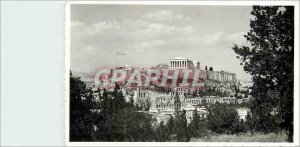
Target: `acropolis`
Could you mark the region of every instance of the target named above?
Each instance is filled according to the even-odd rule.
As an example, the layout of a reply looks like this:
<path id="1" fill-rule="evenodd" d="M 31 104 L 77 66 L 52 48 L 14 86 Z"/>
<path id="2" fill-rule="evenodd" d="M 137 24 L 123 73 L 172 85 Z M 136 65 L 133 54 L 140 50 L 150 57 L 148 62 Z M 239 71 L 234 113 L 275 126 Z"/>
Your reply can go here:
<path id="1" fill-rule="evenodd" d="M 204 118 L 208 112 L 204 107 L 198 107 L 204 104 L 212 104 L 217 102 L 222 103 L 228 103 L 238 104 L 248 102 L 248 98 L 237 99 L 235 93 L 235 89 L 238 85 L 238 82 L 236 78 L 236 74 L 223 71 L 217 71 L 202 69 L 199 61 L 195 62 L 186 58 L 176 57 L 169 60 L 169 65 L 165 66 L 160 65 L 156 67 L 146 68 L 136 68 L 128 66 L 118 67 L 114 69 L 106 70 L 107 74 L 105 81 L 112 80 L 111 85 L 113 86 L 115 82 L 122 82 L 124 83 L 121 90 L 127 101 L 133 100 L 134 104 L 142 110 L 152 114 L 160 120 L 163 121 L 171 115 L 173 115 L 176 110 L 185 110 L 187 113 L 187 119 L 189 122 L 193 111 L 197 110 Z M 181 84 L 177 82 L 191 82 L 186 86 L 180 86 Z M 194 86 L 192 81 L 200 83 L 200 86 Z M 171 75 L 168 75 L 169 71 L 173 71 Z M 147 86 L 145 86 L 145 79 L 147 82 Z M 163 80 L 167 83 L 162 84 Z M 195 76 L 195 74 L 199 74 L 199 76 Z M 113 80 L 114 77 L 118 79 Z M 176 86 L 172 84 L 177 83 Z M 152 76 L 154 72 L 155 76 Z M 196 80 L 192 79 L 196 77 Z M 245 116 L 241 116 L 243 119 Z"/>

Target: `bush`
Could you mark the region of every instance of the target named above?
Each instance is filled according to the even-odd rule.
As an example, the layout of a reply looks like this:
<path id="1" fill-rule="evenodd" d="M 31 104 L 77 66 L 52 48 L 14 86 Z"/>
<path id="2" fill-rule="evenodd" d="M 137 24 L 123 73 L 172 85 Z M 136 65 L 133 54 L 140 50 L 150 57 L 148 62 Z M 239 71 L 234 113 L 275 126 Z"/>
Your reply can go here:
<path id="1" fill-rule="evenodd" d="M 238 128 L 239 122 L 238 113 L 235 107 L 231 105 L 218 103 L 211 105 L 208 109 L 209 113 L 207 117 L 208 125 L 209 129 L 217 133 L 222 133 L 231 134 L 236 133 L 238 132 Z"/>

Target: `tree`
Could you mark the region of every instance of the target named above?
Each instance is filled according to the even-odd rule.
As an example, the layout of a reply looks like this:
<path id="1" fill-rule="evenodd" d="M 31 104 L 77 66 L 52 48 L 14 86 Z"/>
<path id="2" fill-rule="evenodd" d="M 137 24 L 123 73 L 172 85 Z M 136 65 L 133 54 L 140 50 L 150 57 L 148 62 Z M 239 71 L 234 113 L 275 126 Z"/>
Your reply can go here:
<path id="1" fill-rule="evenodd" d="M 268 116 L 272 109 L 278 109 L 277 117 L 283 121 L 279 123 L 281 128 L 287 130 L 289 138 L 289 141 L 293 141 L 293 101 L 294 63 L 294 7 L 290 6 L 253 6 L 253 9 L 251 13 L 254 17 L 250 24 L 250 30 L 245 37 L 251 45 L 249 46 L 240 46 L 234 45 L 233 50 L 238 54 L 237 58 L 240 59 L 245 71 L 251 74 L 253 82 L 252 93 L 254 100 L 254 106 L 251 110 L 252 114 L 255 119 L 255 129 L 262 128 L 264 122 L 272 120 Z M 278 92 L 278 95 L 275 97 L 269 94 L 272 91 Z"/>
<path id="2" fill-rule="evenodd" d="M 248 129 L 251 133 L 252 136 L 255 130 L 253 129 L 255 129 L 254 126 L 254 121 L 255 121 L 251 114 L 251 112 L 248 112 L 246 118 L 246 122 L 245 123 L 247 127 L 248 125 Z"/>
<path id="3" fill-rule="evenodd" d="M 209 71 L 213 71 L 213 67 L 209 67 Z"/>
<path id="4" fill-rule="evenodd" d="M 242 119 L 239 121 L 238 127 L 236 131 L 236 133 L 239 133 L 237 134 L 242 133 L 247 133 L 247 130 L 248 132 L 250 128 L 249 127 L 247 123 Z"/>
<path id="5" fill-rule="evenodd" d="M 199 128 L 200 122 L 200 117 L 197 112 L 197 109 L 195 109 L 193 113 L 193 118 L 189 125 L 189 129 L 191 133 L 192 137 L 198 138 L 199 136 L 200 138 L 199 130 L 201 129 Z"/>
<path id="6" fill-rule="evenodd" d="M 175 113 L 175 117 L 178 118 L 180 107 L 181 109 L 181 104 L 180 99 L 178 93 L 177 91 L 174 99 L 174 105 Z"/>
<path id="7" fill-rule="evenodd" d="M 154 122 L 152 115 L 136 111 L 135 107 L 134 107 L 132 102 L 125 102 L 123 94 L 119 91 L 120 87 L 117 83 L 112 93 L 103 88 L 103 92 L 101 95 L 101 90 L 94 91 L 99 94 L 99 102 L 94 102 L 94 93 L 91 88 L 87 88 L 85 83 L 81 81 L 79 77 L 73 77 L 71 73 L 70 76 L 70 141 L 154 141 L 155 131 L 152 125 Z M 165 128 L 164 132 L 167 132 Z"/>
<path id="8" fill-rule="evenodd" d="M 171 115 L 167 123 L 167 127 L 166 125 L 168 131 L 168 135 L 170 136 L 175 133 L 175 122 L 173 116 Z"/>
<path id="9" fill-rule="evenodd" d="M 167 128 L 165 126 L 163 121 L 161 122 L 160 122 L 159 126 L 156 130 L 156 141 L 161 142 L 163 142 L 167 140 L 168 139 L 168 135 Z"/>
<path id="10" fill-rule="evenodd" d="M 86 90 L 86 86 L 83 81 L 81 81 L 79 77 L 73 77 L 71 71 L 70 76 L 70 141 L 91 141 L 94 137 L 93 131 L 94 129 L 94 125 L 92 119 L 92 113 L 90 110 L 91 102 L 90 91 Z"/>
<path id="11" fill-rule="evenodd" d="M 116 84 L 113 92 L 108 91 L 104 89 L 102 96 L 99 89 L 98 91 L 100 96 L 100 113 L 94 117 L 98 118 L 97 124 L 96 137 L 96 141 L 153 141 L 154 137 L 154 130 L 152 126 L 154 122 L 151 115 L 136 111 L 136 109 L 133 105 L 133 101 L 129 102 L 125 102 L 123 94 L 119 91 L 120 87 Z"/>
<path id="12" fill-rule="evenodd" d="M 179 113 L 179 114 L 175 119 L 176 124 L 175 122 L 176 129 L 175 129 L 177 141 L 181 142 L 190 141 L 190 137 L 189 132 L 187 127 L 189 126 L 187 126 L 186 111 L 184 110 Z"/>
<path id="13" fill-rule="evenodd" d="M 232 134 L 237 132 L 237 128 L 239 123 L 239 119 L 238 114 L 236 109 L 233 105 L 223 104 L 216 102 L 216 103 L 210 106 L 208 110 L 209 112 L 208 117 L 207 115 L 208 127 L 214 132 L 219 133 Z"/>
<path id="14" fill-rule="evenodd" d="M 121 91 L 119 91 L 120 89 L 120 87 L 116 82 L 115 85 L 113 96 L 114 97 L 113 100 L 113 110 L 116 111 L 124 109 L 125 105 L 125 99 Z"/>
<path id="15" fill-rule="evenodd" d="M 197 113 L 197 109 L 195 109 L 193 113 L 193 118 L 188 127 L 189 127 L 190 132 L 192 137 L 199 138 L 206 136 L 208 132 L 207 131 L 206 121 L 205 118 L 199 116 L 198 111 Z"/>

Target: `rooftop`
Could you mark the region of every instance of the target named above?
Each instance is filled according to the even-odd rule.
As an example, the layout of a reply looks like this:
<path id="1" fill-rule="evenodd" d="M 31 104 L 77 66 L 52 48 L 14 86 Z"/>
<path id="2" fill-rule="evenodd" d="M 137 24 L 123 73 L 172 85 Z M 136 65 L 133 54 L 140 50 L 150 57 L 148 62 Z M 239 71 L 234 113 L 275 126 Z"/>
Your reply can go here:
<path id="1" fill-rule="evenodd" d="M 175 57 L 170 60 L 174 59 L 177 60 L 181 60 L 185 59 L 186 60 L 188 58 L 179 57 Z"/>

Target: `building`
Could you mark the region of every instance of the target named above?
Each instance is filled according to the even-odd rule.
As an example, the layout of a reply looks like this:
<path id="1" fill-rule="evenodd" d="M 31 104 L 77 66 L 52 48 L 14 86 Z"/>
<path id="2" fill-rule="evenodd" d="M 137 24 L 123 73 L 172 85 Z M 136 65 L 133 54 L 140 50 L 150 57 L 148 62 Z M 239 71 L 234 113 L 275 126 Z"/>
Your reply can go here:
<path id="1" fill-rule="evenodd" d="M 237 110 L 239 117 L 240 120 L 246 120 L 247 115 L 250 111 L 250 109 L 248 108 L 237 108 Z"/>
<path id="2" fill-rule="evenodd" d="M 194 69 L 194 66 L 193 61 L 186 58 L 179 57 L 175 57 L 175 58 L 170 59 L 170 67 L 173 68 L 183 68 Z"/>
<path id="3" fill-rule="evenodd" d="M 206 108 L 202 106 L 203 107 L 198 108 L 200 107 L 195 107 L 189 104 L 182 109 L 186 111 L 186 117 L 188 125 L 192 120 L 195 109 L 196 110 L 199 116 L 203 118 L 207 118 L 206 117 L 208 114 L 208 112 Z"/>

